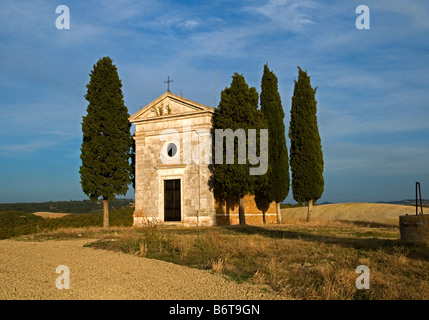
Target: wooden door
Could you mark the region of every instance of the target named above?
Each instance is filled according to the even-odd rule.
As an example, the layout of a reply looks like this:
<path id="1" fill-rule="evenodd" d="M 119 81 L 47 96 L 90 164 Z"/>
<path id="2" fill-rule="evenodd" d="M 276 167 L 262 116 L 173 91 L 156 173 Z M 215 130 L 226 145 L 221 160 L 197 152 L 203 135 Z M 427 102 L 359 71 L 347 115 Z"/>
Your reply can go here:
<path id="1" fill-rule="evenodd" d="M 164 221 L 181 221 L 181 200 L 180 183 L 180 179 L 176 179 L 174 180 L 164 180 Z"/>

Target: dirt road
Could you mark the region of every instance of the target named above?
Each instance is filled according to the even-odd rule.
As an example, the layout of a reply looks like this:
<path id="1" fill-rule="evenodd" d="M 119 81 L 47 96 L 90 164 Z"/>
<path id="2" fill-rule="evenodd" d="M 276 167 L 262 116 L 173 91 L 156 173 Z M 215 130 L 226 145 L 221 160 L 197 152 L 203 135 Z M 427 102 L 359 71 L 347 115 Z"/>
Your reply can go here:
<path id="1" fill-rule="evenodd" d="M 117 300 L 132 299 L 176 300 L 187 299 L 193 300 L 206 299 L 253 299 L 257 300 L 268 299 L 279 299 L 274 295 L 259 287 L 247 284 L 239 284 L 226 279 L 222 276 L 208 271 L 198 270 L 161 261 L 148 259 L 121 253 L 82 247 L 91 240 L 55 240 L 40 242 L 33 242 L 6 240 L 0 240 L 0 299 L 40 299 L 44 300 L 65 299 L 71 299 L 75 300 L 86 299 L 96 300 L 101 299 L 113 299 Z M 56 268 L 61 265 L 67 266 L 69 271 L 69 289 L 57 289 L 57 278 L 66 276 L 63 272 L 56 274 Z M 64 284 L 64 280 L 59 283 Z"/>

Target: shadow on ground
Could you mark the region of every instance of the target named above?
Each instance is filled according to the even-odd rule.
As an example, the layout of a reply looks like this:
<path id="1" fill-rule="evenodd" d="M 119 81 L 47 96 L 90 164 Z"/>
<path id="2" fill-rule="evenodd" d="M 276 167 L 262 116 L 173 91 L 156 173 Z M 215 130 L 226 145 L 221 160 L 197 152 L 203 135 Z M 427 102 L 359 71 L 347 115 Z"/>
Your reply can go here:
<path id="1" fill-rule="evenodd" d="M 409 251 L 408 257 L 410 258 L 429 261 L 429 251 L 427 245 L 415 245 L 402 243 L 399 239 L 387 239 L 379 238 L 371 233 L 367 234 L 363 233 L 356 232 L 357 236 L 344 237 L 331 235 L 313 234 L 309 232 L 301 231 L 286 230 L 281 227 L 269 227 L 250 225 L 241 226 L 241 225 L 221 227 L 234 232 L 251 235 L 255 234 L 274 239 L 295 239 L 333 245 L 338 245 L 345 248 L 362 249 L 375 251 L 381 249 L 389 253 L 390 251 L 394 252 L 395 248 L 402 247 L 406 247 Z M 365 227 L 369 224 L 365 223 Z"/>

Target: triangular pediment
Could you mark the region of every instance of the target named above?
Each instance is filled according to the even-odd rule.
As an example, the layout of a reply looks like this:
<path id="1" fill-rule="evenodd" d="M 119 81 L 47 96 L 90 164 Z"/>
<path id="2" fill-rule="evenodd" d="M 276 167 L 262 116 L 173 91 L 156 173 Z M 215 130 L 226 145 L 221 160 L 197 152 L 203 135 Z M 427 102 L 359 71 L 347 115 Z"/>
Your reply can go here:
<path id="1" fill-rule="evenodd" d="M 170 92 L 166 92 L 158 98 L 144 107 L 128 119 L 132 122 L 142 121 L 151 119 L 168 117 L 182 115 L 190 115 L 194 113 L 209 112 L 214 113 L 214 108 L 206 106 L 196 102 L 192 101 L 176 95 Z"/>

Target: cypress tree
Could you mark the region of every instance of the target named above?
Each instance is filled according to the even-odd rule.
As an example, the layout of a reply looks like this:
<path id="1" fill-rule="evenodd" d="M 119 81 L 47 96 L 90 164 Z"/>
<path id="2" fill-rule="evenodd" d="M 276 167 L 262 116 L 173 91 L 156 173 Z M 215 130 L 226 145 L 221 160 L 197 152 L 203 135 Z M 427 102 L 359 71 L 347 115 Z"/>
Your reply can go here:
<path id="1" fill-rule="evenodd" d="M 246 158 L 240 160 L 238 149 L 239 145 L 238 138 L 234 140 L 233 144 L 226 143 L 225 139 L 219 140 L 217 134 L 215 134 L 215 150 L 221 146 L 223 152 L 221 165 L 216 157 L 213 173 L 213 179 L 215 187 L 215 193 L 218 199 L 225 200 L 229 200 L 232 198 L 239 198 L 239 220 L 240 224 L 245 224 L 244 200 L 244 196 L 250 194 L 254 194 L 258 186 L 264 182 L 265 175 L 250 175 L 249 170 L 251 165 L 246 151 Z M 223 130 L 230 129 L 235 133 L 243 129 L 246 135 L 243 147 L 249 150 L 248 129 L 257 129 L 267 128 L 263 115 L 258 108 L 258 103 L 259 97 L 255 88 L 248 86 L 242 74 L 234 73 L 230 87 L 225 88 L 221 93 L 221 98 L 217 112 L 214 119 L 214 128 Z M 231 149 L 234 146 L 234 163 L 230 164 L 226 163 L 227 148 Z M 259 143 L 257 143 L 256 150 L 259 148 Z"/>
<path id="2" fill-rule="evenodd" d="M 292 175 L 292 190 L 294 199 L 300 203 L 304 202 L 308 203 L 308 208 L 307 221 L 311 221 L 312 206 L 314 202 L 322 196 L 324 189 L 323 169 L 324 165 L 322 150 L 317 121 L 317 102 L 315 96 L 317 88 L 313 89 L 307 72 L 298 67 L 299 73 L 297 82 L 295 79 L 295 85 L 292 100 L 291 115 L 289 133 L 289 137 L 291 141 L 290 154 L 290 164 Z"/>
<path id="3" fill-rule="evenodd" d="M 124 104 L 121 81 L 117 72 L 117 68 L 109 57 L 104 57 L 97 62 L 90 74 L 90 80 L 87 86 L 87 91 L 85 98 L 89 103 L 87 109 L 87 115 L 83 117 L 82 125 L 83 137 L 81 148 L 81 156 L 82 164 L 80 168 L 81 183 L 83 192 L 93 201 L 102 197 L 104 214 L 102 227 L 109 228 L 108 201 L 114 199 L 116 195 L 125 195 L 131 182 L 131 175 L 130 152 L 132 145 L 132 138 L 130 132 L 131 125 L 128 120 L 129 116 L 127 108 Z"/>
<path id="4" fill-rule="evenodd" d="M 135 189 L 135 174 L 136 156 L 136 150 L 135 135 L 135 131 L 132 136 L 132 144 L 130 156 L 131 158 L 131 169 L 130 174 L 133 188 Z"/>
<path id="5" fill-rule="evenodd" d="M 267 122 L 269 133 L 269 167 L 267 184 L 261 190 L 262 196 L 269 202 L 276 201 L 277 220 L 279 224 L 282 221 L 280 207 L 280 202 L 286 198 L 289 192 L 290 182 L 288 152 L 286 143 L 285 126 L 283 121 L 285 114 L 282 105 L 280 95 L 278 91 L 278 81 L 276 75 L 269 69 L 267 64 L 265 64 L 261 85 L 261 93 L 260 98 L 261 110 L 264 115 Z"/>

